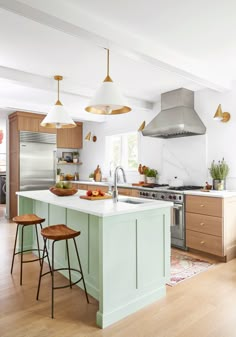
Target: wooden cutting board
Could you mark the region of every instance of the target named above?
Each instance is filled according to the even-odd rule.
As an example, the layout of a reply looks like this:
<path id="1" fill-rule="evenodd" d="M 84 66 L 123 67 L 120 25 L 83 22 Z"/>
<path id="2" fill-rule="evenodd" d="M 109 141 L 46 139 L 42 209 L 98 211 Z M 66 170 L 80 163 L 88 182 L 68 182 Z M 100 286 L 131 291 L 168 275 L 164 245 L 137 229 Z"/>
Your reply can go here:
<path id="1" fill-rule="evenodd" d="M 82 199 L 90 200 L 92 201 L 97 200 L 110 199 L 113 197 L 109 195 L 99 196 L 89 196 L 83 195 L 79 197 Z"/>

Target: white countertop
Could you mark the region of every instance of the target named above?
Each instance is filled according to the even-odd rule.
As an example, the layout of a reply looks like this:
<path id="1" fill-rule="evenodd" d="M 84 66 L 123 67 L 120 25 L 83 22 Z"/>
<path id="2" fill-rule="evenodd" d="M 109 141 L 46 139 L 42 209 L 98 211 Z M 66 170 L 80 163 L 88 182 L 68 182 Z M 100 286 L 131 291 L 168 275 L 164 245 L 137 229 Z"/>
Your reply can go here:
<path id="1" fill-rule="evenodd" d="M 198 191 L 195 190 L 191 191 L 185 191 L 184 194 L 187 195 L 203 196 L 210 197 L 217 197 L 221 198 L 234 197 L 236 196 L 236 191 L 225 190 L 223 191 L 211 190 L 208 192 Z"/>
<path id="2" fill-rule="evenodd" d="M 209 192 L 205 192 L 198 190 L 190 190 L 188 191 L 175 191 L 175 193 L 180 193 L 180 194 L 184 193 L 186 195 L 195 195 L 199 196 L 216 197 L 224 198 L 231 197 L 235 197 L 236 195 L 236 191 L 230 190 L 221 191 L 211 190 Z M 144 191 L 151 191 L 156 192 L 164 190 L 166 191 L 166 187 L 160 188 L 162 187 L 156 188 L 151 188 L 153 189 L 143 187 L 141 186 L 132 186 L 132 184 L 128 183 L 118 183 L 118 187 L 137 189 Z M 77 181 L 77 183 L 86 184 L 105 186 L 108 186 L 109 184 L 108 182 L 104 182 L 86 181 Z"/>
<path id="3" fill-rule="evenodd" d="M 119 202 L 113 203 L 113 199 L 97 200 L 93 201 L 81 199 L 79 195 L 85 195 L 86 191 L 80 190 L 73 196 L 59 197 L 53 194 L 48 190 L 42 190 L 38 191 L 34 191 L 16 192 L 17 195 L 40 201 L 48 203 L 62 207 L 67 208 L 86 213 L 101 217 L 113 216 L 121 214 L 137 212 L 160 208 L 164 208 L 173 206 L 172 202 L 138 198 L 122 196 L 119 196 Z M 133 199 L 131 200 L 144 201 L 140 204 L 133 204 L 122 202 L 122 200 L 128 200 Z"/>

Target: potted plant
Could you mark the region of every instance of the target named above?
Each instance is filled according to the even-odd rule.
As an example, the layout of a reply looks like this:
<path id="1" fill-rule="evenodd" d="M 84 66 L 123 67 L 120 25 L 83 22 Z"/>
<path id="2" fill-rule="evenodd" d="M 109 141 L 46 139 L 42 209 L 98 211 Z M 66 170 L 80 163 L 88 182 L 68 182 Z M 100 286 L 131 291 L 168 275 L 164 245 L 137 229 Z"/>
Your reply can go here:
<path id="1" fill-rule="evenodd" d="M 89 179 L 90 181 L 94 181 L 94 173 L 90 173 L 89 175 Z"/>
<path id="2" fill-rule="evenodd" d="M 73 153 L 73 163 L 78 163 L 79 157 L 79 153 L 80 152 L 76 151 L 74 152 Z"/>
<path id="3" fill-rule="evenodd" d="M 145 173 L 147 183 L 154 183 L 156 182 L 156 178 L 158 174 L 158 171 L 156 169 L 152 169 L 148 168 L 144 170 L 144 175 Z"/>
<path id="4" fill-rule="evenodd" d="M 213 189 L 216 190 L 222 190 L 226 189 L 226 178 L 229 172 L 229 167 L 228 165 L 223 158 L 222 160 L 217 162 L 217 163 L 213 160 L 209 169 L 211 176 L 213 179 Z"/>

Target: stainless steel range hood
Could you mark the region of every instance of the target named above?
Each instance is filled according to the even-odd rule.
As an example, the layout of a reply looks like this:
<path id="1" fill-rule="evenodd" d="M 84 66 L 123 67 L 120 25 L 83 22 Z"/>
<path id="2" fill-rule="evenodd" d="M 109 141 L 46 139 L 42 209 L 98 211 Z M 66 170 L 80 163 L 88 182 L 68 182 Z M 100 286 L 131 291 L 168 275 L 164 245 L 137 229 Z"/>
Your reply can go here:
<path id="1" fill-rule="evenodd" d="M 206 128 L 194 109 L 194 92 L 190 90 L 182 88 L 165 93 L 161 95 L 161 110 L 159 114 L 146 126 L 142 132 L 143 135 L 146 136 L 164 138 L 173 138 L 190 136 L 199 135 L 205 134 Z"/>

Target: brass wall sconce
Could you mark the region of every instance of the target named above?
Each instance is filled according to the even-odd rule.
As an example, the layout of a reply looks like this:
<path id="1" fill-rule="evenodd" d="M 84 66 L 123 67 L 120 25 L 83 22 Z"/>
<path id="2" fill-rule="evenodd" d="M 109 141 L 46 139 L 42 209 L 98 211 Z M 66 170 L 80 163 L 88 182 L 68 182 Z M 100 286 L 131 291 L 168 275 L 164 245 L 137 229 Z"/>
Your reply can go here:
<path id="1" fill-rule="evenodd" d="M 228 112 L 222 112 L 221 104 L 220 103 L 213 118 L 216 120 L 218 120 L 225 123 L 229 121 L 230 119 L 230 113 Z"/>
<path id="2" fill-rule="evenodd" d="M 86 135 L 85 140 L 90 141 L 96 142 L 97 140 L 97 138 L 94 134 L 93 137 L 91 132 L 90 132 Z"/>
<path id="3" fill-rule="evenodd" d="M 145 127 L 146 123 L 144 120 L 140 126 L 139 125 L 138 132 L 141 132 Z"/>

